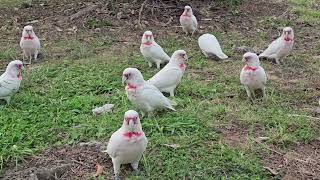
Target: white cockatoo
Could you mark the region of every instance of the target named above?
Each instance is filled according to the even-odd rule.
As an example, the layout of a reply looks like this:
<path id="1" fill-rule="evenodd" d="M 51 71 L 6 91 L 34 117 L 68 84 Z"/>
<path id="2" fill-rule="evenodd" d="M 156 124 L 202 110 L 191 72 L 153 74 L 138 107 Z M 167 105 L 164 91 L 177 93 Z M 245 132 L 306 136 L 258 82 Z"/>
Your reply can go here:
<path id="1" fill-rule="evenodd" d="M 185 71 L 186 67 L 186 62 L 188 59 L 186 52 L 183 50 L 178 50 L 173 53 L 173 54 L 168 64 L 150 79 L 149 80 L 148 82 L 156 87 L 162 92 L 170 93 L 170 96 L 174 97 L 174 93 L 175 89 L 180 82 Z"/>
<path id="2" fill-rule="evenodd" d="M 112 160 L 114 171 L 115 179 L 119 179 L 120 170 L 121 164 L 131 164 L 132 168 L 137 172 L 139 172 L 138 168 L 139 162 L 142 156 L 146 149 L 148 141 L 142 129 L 139 116 L 137 112 L 133 110 L 130 110 L 125 113 L 123 123 L 121 127 L 115 132 L 114 132 L 109 140 L 107 147 L 107 151 L 106 151 Z"/>
<path id="3" fill-rule="evenodd" d="M 150 31 L 145 31 L 142 37 L 141 43 L 140 50 L 145 59 L 148 61 L 149 67 L 152 67 L 154 63 L 155 65 L 156 63 L 157 68 L 160 69 L 160 64 L 163 64 L 169 62 L 170 58 L 164 51 L 161 46 L 157 44 L 154 40 L 153 33 Z"/>
<path id="4" fill-rule="evenodd" d="M 265 71 L 260 65 L 259 57 L 254 53 L 248 52 L 243 55 L 243 57 L 242 61 L 246 63 L 246 64 L 243 68 L 240 74 L 240 78 L 241 84 L 243 84 L 246 90 L 248 96 L 252 101 L 254 97 L 255 99 L 255 90 L 258 89 L 262 89 L 263 97 L 265 100 L 266 96 L 266 85 L 267 77 Z"/>
<path id="5" fill-rule="evenodd" d="M 185 6 L 183 14 L 180 17 L 180 23 L 182 27 L 184 32 L 188 35 L 188 34 L 192 34 L 192 36 L 197 29 L 198 25 L 198 23 L 196 18 L 193 14 L 193 12 L 190 6 Z"/>
<path id="6" fill-rule="evenodd" d="M 167 98 L 153 85 L 144 80 L 143 76 L 139 70 L 135 68 L 128 68 L 123 71 L 122 78 L 122 82 L 126 84 L 125 90 L 128 98 L 136 107 L 137 108 L 142 111 L 142 115 L 143 117 L 145 113 L 147 113 L 149 117 L 153 111 L 158 109 L 162 109 L 166 108 L 175 111 L 169 99 Z"/>
<path id="7" fill-rule="evenodd" d="M 261 58 L 275 59 L 277 64 L 280 64 L 282 59 L 286 57 L 289 54 L 293 47 L 294 41 L 294 33 L 292 28 L 290 27 L 285 27 L 283 30 L 282 35 L 270 44 L 266 50 L 258 56 Z"/>
<path id="8" fill-rule="evenodd" d="M 228 56 L 224 54 L 219 43 L 217 39 L 214 35 L 210 34 L 204 34 L 199 37 L 198 42 L 199 46 L 203 53 L 207 58 L 214 58 L 218 57 L 220 59 L 227 59 L 228 57 Z"/>
<path id="9" fill-rule="evenodd" d="M 29 26 L 25 26 L 23 30 L 22 35 L 20 42 L 20 46 L 23 51 L 23 60 L 25 60 L 25 58 L 29 59 L 29 61 L 30 65 L 33 58 L 36 62 L 40 49 L 40 41 L 38 37 L 35 34 L 32 26 L 28 25 Z"/>
<path id="10" fill-rule="evenodd" d="M 23 65 L 22 61 L 18 60 L 13 60 L 15 61 L 11 61 L 8 65 L 5 72 L 0 76 L 0 99 L 2 99 L 6 101 L 8 105 L 10 102 L 11 96 L 15 94 L 19 89 L 22 78 L 22 73 Z"/>

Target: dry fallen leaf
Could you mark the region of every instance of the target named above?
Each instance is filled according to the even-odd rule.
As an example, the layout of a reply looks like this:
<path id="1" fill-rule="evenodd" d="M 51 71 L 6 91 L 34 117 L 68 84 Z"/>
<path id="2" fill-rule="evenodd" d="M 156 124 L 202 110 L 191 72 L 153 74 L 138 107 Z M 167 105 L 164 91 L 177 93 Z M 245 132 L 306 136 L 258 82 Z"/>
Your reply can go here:
<path id="1" fill-rule="evenodd" d="M 94 175 L 92 176 L 96 177 L 100 176 L 103 172 L 103 166 L 99 165 L 101 164 L 96 164 L 96 171 Z"/>
<path id="2" fill-rule="evenodd" d="M 178 144 L 164 144 L 165 146 L 170 147 L 174 149 L 176 149 L 180 147 L 180 145 Z"/>

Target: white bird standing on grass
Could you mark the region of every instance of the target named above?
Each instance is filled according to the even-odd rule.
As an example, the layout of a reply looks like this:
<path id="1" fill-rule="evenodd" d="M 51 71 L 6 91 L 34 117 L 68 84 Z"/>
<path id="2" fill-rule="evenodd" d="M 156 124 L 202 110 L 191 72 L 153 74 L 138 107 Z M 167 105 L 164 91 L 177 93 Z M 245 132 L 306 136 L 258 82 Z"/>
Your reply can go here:
<path id="1" fill-rule="evenodd" d="M 138 168 L 139 162 L 142 156 L 146 149 L 148 141 L 142 129 L 139 116 L 137 112 L 133 110 L 130 110 L 125 113 L 123 122 L 122 127 L 112 134 L 107 147 L 107 152 L 112 159 L 113 166 L 114 170 L 115 179 L 120 179 L 119 177 L 121 164 L 131 164 L 132 168 L 137 172 L 139 172 Z"/>
<path id="2" fill-rule="evenodd" d="M 28 25 L 29 26 L 25 26 L 23 30 L 22 35 L 20 42 L 20 46 L 23 51 L 23 60 L 28 59 L 29 59 L 29 63 L 30 65 L 33 58 L 36 62 L 37 60 L 40 49 L 40 41 L 38 37 L 35 34 L 32 26 Z"/>
<path id="3" fill-rule="evenodd" d="M 203 53 L 207 58 L 214 58 L 218 57 L 220 59 L 227 59 L 228 57 L 228 56 L 224 54 L 219 43 L 217 39 L 214 35 L 210 34 L 204 34 L 199 37 L 198 42 L 199 46 Z"/>
<path id="4" fill-rule="evenodd" d="M 294 33 L 292 28 L 290 27 L 285 27 L 283 30 L 282 35 L 270 44 L 266 50 L 258 56 L 261 58 L 275 59 L 277 64 L 280 64 L 282 59 L 284 58 L 289 54 L 293 47 L 294 41 Z"/>
<path id="5" fill-rule="evenodd" d="M 186 52 L 183 50 L 178 50 L 173 53 L 173 54 L 168 64 L 150 79 L 149 80 L 148 82 L 156 87 L 162 92 L 170 93 L 170 96 L 174 97 L 174 93 L 175 89 L 180 82 L 184 73 L 186 68 L 186 64 L 185 64 L 188 59 Z"/>
<path id="6" fill-rule="evenodd" d="M 170 58 L 164 51 L 161 46 L 157 44 L 154 40 L 154 39 L 153 35 L 151 31 L 145 31 L 142 37 L 141 43 L 140 50 L 145 59 L 148 61 L 149 67 L 152 67 L 154 63 L 155 65 L 156 63 L 157 69 L 160 69 L 160 64 L 163 64 L 169 62 Z"/>
<path id="7" fill-rule="evenodd" d="M 145 81 L 141 73 L 138 69 L 134 68 L 128 68 L 123 71 L 122 80 L 123 83 L 127 83 L 125 88 L 128 99 L 140 110 L 142 111 L 142 116 L 144 116 L 146 112 L 150 117 L 154 110 L 163 109 L 167 108 L 172 110 L 175 111 L 175 110 L 170 102 L 168 98 L 167 98 L 153 85 Z"/>
<path id="8" fill-rule="evenodd" d="M 15 61 L 11 61 L 8 65 L 5 72 L 0 76 L 0 99 L 2 99 L 6 101 L 8 105 L 10 102 L 11 96 L 15 94 L 19 89 L 22 78 L 22 73 L 23 65 L 22 61 L 18 60 L 13 60 Z"/>
<path id="9" fill-rule="evenodd" d="M 254 53 L 248 52 L 243 55 L 243 57 L 242 61 L 246 63 L 246 64 L 243 68 L 240 74 L 240 78 L 241 84 L 243 84 L 246 90 L 248 96 L 252 101 L 254 97 L 255 99 L 255 90 L 257 89 L 261 89 L 263 94 L 263 97 L 265 100 L 266 96 L 266 85 L 267 77 L 265 71 L 260 65 L 259 57 Z"/>
<path id="10" fill-rule="evenodd" d="M 188 35 L 188 34 L 192 34 L 192 36 L 197 29 L 198 25 L 198 23 L 196 18 L 193 14 L 193 12 L 190 6 L 185 6 L 183 14 L 180 17 L 180 23 L 182 27 L 184 32 Z"/>

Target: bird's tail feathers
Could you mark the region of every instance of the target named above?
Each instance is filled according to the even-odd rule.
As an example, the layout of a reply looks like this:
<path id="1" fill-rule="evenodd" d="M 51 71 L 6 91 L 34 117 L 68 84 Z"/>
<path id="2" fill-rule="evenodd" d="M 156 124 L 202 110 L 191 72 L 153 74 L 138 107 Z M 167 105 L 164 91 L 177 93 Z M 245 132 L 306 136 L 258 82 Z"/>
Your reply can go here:
<path id="1" fill-rule="evenodd" d="M 225 54 L 224 53 L 217 55 L 220 59 L 227 59 L 229 57 Z"/>

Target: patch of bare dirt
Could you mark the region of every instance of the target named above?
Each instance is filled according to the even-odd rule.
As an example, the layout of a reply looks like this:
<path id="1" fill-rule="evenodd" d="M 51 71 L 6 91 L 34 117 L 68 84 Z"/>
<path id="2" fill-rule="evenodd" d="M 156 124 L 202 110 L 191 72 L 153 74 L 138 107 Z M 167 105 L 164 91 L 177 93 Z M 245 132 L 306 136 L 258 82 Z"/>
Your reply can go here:
<path id="1" fill-rule="evenodd" d="M 6 180 L 30 180 L 34 178 L 33 175 L 36 175 L 40 180 L 43 175 L 50 174 L 51 170 L 55 172 L 57 171 L 59 176 L 58 179 L 90 179 L 96 171 L 96 165 L 98 164 L 102 165 L 104 170 L 103 174 L 110 179 L 113 175 L 113 169 L 111 160 L 107 154 L 100 151 L 105 150 L 105 145 L 98 143 L 88 143 L 86 144 L 81 144 L 73 147 L 69 146 L 58 148 L 51 148 L 40 154 L 27 158 L 23 163 L 19 164 L 17 168 L 12 166 L 5 171 L 3 179 Z M 126 175 L 130 169 L 122 167 L 122 175 Z"/>
<path id="2" fill-rule="evenodd" d="M 287 180 L 298 179 L 320 179 L 320 140 L 315 140 L 308 144 L 301 144 L 293 145 L 286 150 L 282 150 L 276 147 L 270 147 L 273 151 L 268 150 L 260 154 L 262 158 L 264 166 L 272 170 L 275 175 L 280 174 L 283 178 Z"/>
<path id="3" fill-rule="evenodd" d="M 218 127 L 218 131 L 222 134 L 221 138 L 222 143 L 229 145 L 231 147 L 237 147 L 239 146 L 243 148 L 248 148 L 248 142 L 250 141 L 250 137 L 257 139 L 263 137 L 263 130 L 261 126 L 257 124 L 252 127 L 252 131 L 247 128 L 242 127 L 235 121 L 230 121 L 227 126 L 223 127 Z"/>

